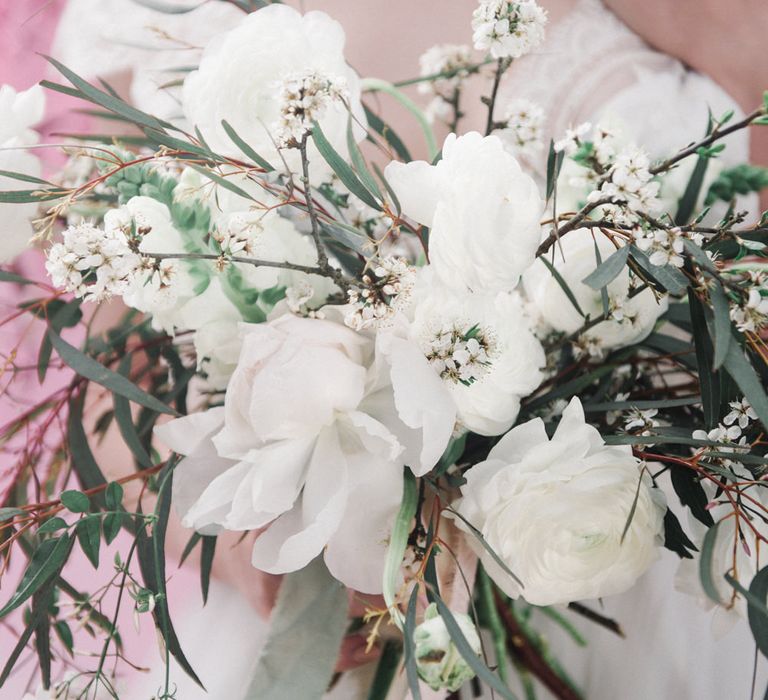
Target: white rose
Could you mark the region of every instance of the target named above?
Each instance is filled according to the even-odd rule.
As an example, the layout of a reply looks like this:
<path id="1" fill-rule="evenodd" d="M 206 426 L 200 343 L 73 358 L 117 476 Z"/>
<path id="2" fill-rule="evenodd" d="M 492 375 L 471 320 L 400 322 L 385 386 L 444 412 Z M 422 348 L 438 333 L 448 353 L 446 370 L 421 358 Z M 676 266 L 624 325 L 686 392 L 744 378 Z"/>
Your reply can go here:
<path id="1" fill-rule="evenodd" d="M 538 387 L 543 377 L 541 369 L 546 363 L 543 348 L 532 332 L 529 320 L 524 316 L 519 299 L 506 292 L 486 294 L 453 292 L 433 278 L 432 265 L 420 269 L 412 300 L 410 336 L 419 346 L 450 391 L 457 408 L 459 420 L 470 430 L 483 435 L 499 435 L 512 426 L 520 408 L 520 398 L 529 394 Z"/>
<path id="2" fill-rule="evenodd" d="M 401 501 L 404 464 L 420 475 L 437 463 L 451 436 L 456 415 L 447 392 L 416 347 L 394 336 L 379 344 L 335 321 L 284 316 L 267 323 L 242 326 L 243 347 L 226 395 L 224 407 L 179 419 L 157 429 L 158 436 L 171 448 L 187 456 L 178 467 L 174 479 L 174 501 L 186 525 L 208 534 L 222 529 L 247 530 L 268 527 L 255 542 L 252 561 L 257 568 L 276 574 L 300 569 L 324 550 L 328 569 L 345 584 L 362 591 L 379 593 L 390 527 Z"/>
<path id="3" fill-rule="evenodd" d="M 482 534 L 486 542 L 524 585 L 522 589 L 470 533 L 468 538 L 489 574 L 509 596 L 521 596 L 533 605 L 550 605 L 617 594 L 630 588 L 655 560 L 663 540 L 663 520 L 666 508 L 663 494 L 653 487 L 646 473 L 641 480 L 640 462 L 633 457 L 629 446 L 607 447 L 596 429 L 585 422 L 580 400 L 574 398 L 564 412 L 554 436 L 549 440 L 540 417 L 515 427 L 489 452 L 488 459 L 468 469 L 456 510 Z M 622 542 L 622 535 L 634 502 L 635 512 Z M 466 524 L 457 518 L 457 526 L 468 531 Z"/>
<path id="4" fill-rule="evenodd" d="M 517 160 L 506 151 L 501 140 L 495 136 L 482 137 L 477 131 L 460 136 L 450 134 L 444 142 L 441 160 L 434 166 L 422 161 L 405 164 L 393 162 L 386 167 L 385 175 L 407 215 L 430 228 L 429 252 L 431 264 L 439 278 L 447 285 L 462 291 L 467 289 L 477 292 L 511 291 L 515 286 L 521 274 L 533 261 L 540 237 L 540 219 L 544 205 L 535 183 L 521 168 Z"/>
<path id="5" fill-rule="evenodd" d="M 40 177 L 42 173 L 41 163 L 34 153 L 23 148 L 38 143 L 39 136 L 32 128 L 42 120 L 45 107 L 45 95 L 39 84 L 23 92 L 17 92 L 11 85 L 1 85 L 0 90 L 0 170 L 20 173 L 34 177 Z M 35 216 L 39 205 L 35 203 L 1 205 L 3 224 L 3 233 L 0 245 L 0 262 L 10 261 L 26 248 L 33 231 L 31 221 Z M 29 183 L 0 175 L 0 190 L 23 190 L 33 188 Z"/>
<path id="6" fill-rule="evenodd" d="M 596 340 L 603 349 L 614 349 L 639 342 L 650 334 L 657 320 L 668 308 L 667 298 L 657 301 L 652 291 L 647 289 L 630 298 L 630 270 L 626 267 L 607 287 L 610 308 L 615 316 L 589 329 L 585 335 Z M 583 279 L 596 269 L 598 265 L 595 249 L 596 240 L 602 262 L 617 250 L 606 237 L 599 234 L 593 235 L 589 229 L 577 229 L 562 237 L 559 245 L 554 246 L 554 262 L 550 251 L 548 258 L 572 293 L 584 314 L 593 319 L 603 314 L 603 302 L 600 290 L 595 290 L 583 283 Z M 584 326 L 585 319 L 573 305 L 552 272 L 538 259 L 523 276 L 523 284 L 526 295 L 539 312 L 542 320 L 554 330 L 570 334 Z"/>
<path id="7" fill-rule="evenodd" d="M 286 5 L 274 4 L 247 15 L 237 27 L 215 38 L 207 46 L 198 69 L 187 76 L 183 91 L 183 108 L 188 121 L 199 128 L 213 151 L 236 157 L 243 157 L 220 123 L 225 119 L 251 147 L 275 167 L 280 167 L 282 161 L 275 147 L 276 129 L 280 116 L 280 82 L 291 75 L 314 70 L 331 78 L 345 79 L 356 139 L 364 139 L 364 130 L 354 123 L 366 123 L 360 97 L 359 77 L 344 60 L 345 34 L 340 24 L 321 12 L 315 11 L 302 15 Z M 350 113 L 342 102 L 337 100 L 322 114 L 320 125 L 331 144 L 344 156 L 348 153 L 346 136 Z M 314 176 L 330 170 L 311 142 L 308 150 Z M 291 170 L 296 171 L 301 163 L 297 149 L 283 149 L 282 154 Z"/>

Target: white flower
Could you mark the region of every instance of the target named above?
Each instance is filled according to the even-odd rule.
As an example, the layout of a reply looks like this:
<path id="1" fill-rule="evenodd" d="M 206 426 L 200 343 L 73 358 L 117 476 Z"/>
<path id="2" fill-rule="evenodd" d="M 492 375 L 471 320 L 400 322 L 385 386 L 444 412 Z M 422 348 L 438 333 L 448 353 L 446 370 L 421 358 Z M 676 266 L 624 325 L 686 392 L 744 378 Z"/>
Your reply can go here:
<path id="1" fill-rule="evenodd" d="M 415 281 L 416 270 L 403 258 L 386 257 L 375 261 L 370 272 L 363 275 L 361 288 L 356 287 L 348 291 L 349 301 L 348 309 L 344 319 L 347 326 L 357 330 L 381 326 L 390 321 L 397 310 L 402 308 L 408 303 Z"/>
<path id="2" fill-rule="evenodd" d="M 758 417 L 750 403 L 745 397 L 738 401 L 730 402 L 729 405 L 732 410 L 724 417 L 723 421 L 726 426 L 730 426 L 735 423 L 743 430 L 747 428 L 751 420 L 756 420 Z"/>
<path id="3" fill-rule="evenodd" d="M 489 51 L 494 58 L 517 58 L 529 52 L 543 41 L 547 14 L 534 0 L 521 0 L 517 2 L 506 0 L 482 0 L 473 13 L 472 25 L 474 45 L 476 49 Z"/>
<path id="4" fill-rule="evenodd" d="M 1 85 L 0 90 L 0 170 L 15 172 L 34 177 L 41 177 L 42 169 L 40 161 L 33 152 L 23 148 L 38 143 L 38 135 L 32 128 L 42 120 L 45 106 L 45 96 L 42 88 L 38 84 L 25 91 L 18 92 L 10 85 Z M 38 204 L 34 203 L 0 205 L 3 223 L 3 233 L 0 245 L 0 263 L 10 261 L 25 249 L 33 232 L 30 221 L 35 215 Z M 21 190 L 33 187 L 30 183 L 0 175 L 0 190 Z"/>
<path id="5" fill-rule="evenodd" d="M 505 126 L 496 132 L 509 147 L 512 153 L 527 156 L 536 155 L 543 147 L 544 111 L 539 105 L 525 98 L 521 98 L 512 101 L 505 107 L 503 119 Z"/>
<path id="6" fill-rule="evenodd" d="M 535 183 L 521 168 L 516 159 L 506 151 L 500 139 L 494 136 L 484 137 L 474 131 L 459 137 L 452 134 L 445 139 L 440 162 L 433 166 L 420 160 L 406 164 L 394 162 L 387 166 L 385 176 L 395 192 L 405 213 L 420 223 L 430 227 L 430 262 L 436 274 L 446 285 L 455 289 L 479 292 L 511 291 L 515 286 L 522 272 L 533 262 L 540 237 L 540 216 L 543 210 L 543 202 Z"/>
<path id="7" fill-rule="evenodd" d="M 188 264 L 179 260 L 167 259 L 155 266 L 151 265 L 133 275 L 131 281 L 121 293 L 126 304 L 143 312 L 152 314 L 154 325 L 170 333 L 178 326 L 176 312 L 181 305 L 196 296 L 194 279 Z M 107 211 L 103 220 L 106 232 L 121 232 L 127 235 L 133 231 L 140 240 L 138 247 L 139 253 L 180 254 L 187 252 L 184 237 L 174 225 L 167 206 L 150 197 L 139 196 L 131 198 L 123 207 Z"/>
<path id="8" fill-rule="evenodd" d="M 443 619 L 439 614 L 435 603 L 431 603 L 426 609 L 423 622 L 416 627 L 413 633 L 414 654 L 419 675 L 433 690 L 445 689 L 450 692 L 454 692 L 475 675 L 454 644 Z M 453 617 L 467 640 L 474 653 L 480 656 L 482 649 L 477 629 L 469 615 L 454 612 Z"/>
<path id="9" fill-rule="evenodd" d="M 626 267 L 607 287 L 611 318 L 589 329 L 584 335 L 584 342 L 595 343 L 602 351 L 631 345 L 644 339 L 652 330 L 658 318 L 666 311 L 668 304 L 666 298 L 658 302 L 649 288 L 630 298 L 630 273 Z M 595 240 L 603 262 L 617 249 L 605 236 L 592 234 L 589 229 L 577 229 L 562 237 L 560 245 L 554 247 L 554 266 L 578 303 L 583 313 L 594 319 L 604 314 L 601 290 L 595 290 L 582 282 L 598 265 L 595 250 Z M 585 319 L 573 305 L 550 270 L 539 260 L 523 276 L 524 289 L 531 302 L 537 306 L 542 317 L 555 331 L 572 334 L 584 325 Z"/>
<path id="10" fill-rule="evenodd" d="M 483 435 L 499 435 L 512 426 L 520 408 L 520 399 L 535 390 L 543 379 L 541 368 L 546 364 L 543 348 L 532 332 L 531 324 L 524 314 L 518 298 L 506 292 L 485 295 L 473 293 L 457 294 L 435 280 L 429 265 L 419 271 L 419 280 L 414 291 L 412 308 L 408 312 L 412 319 L 409 331 L 411 339 L 419 345 L 435 371 L 441 376 L 456 405 L 460 422 L 470 430 Z"/>
<path id="11" fill-rule="evenodd" d="M 348 98 L 345 78 L 325 75 L 314 70 L 291 74 L 285 77 L 280 86 L 279 102 L 280 106 L 280 119 L 275 129 L 279 144 L 284 147 L 294 145 L 301 141 L 311 130 L 314 122 L 319 122 L 334 101 Z"/>
<path id="12" fill-rule="evenodd" d="M 46 268 L 54 285 L 74 294 L 87 301 L 101 301 L 115 295 L 124 295 L 138 273 L 141 258 L 130 248 L 128 237 L 123 230 L 105 230 L 89 224 L 80 224 L 67 228 L 63 233 L 63 242 L 55 243 L 47 252 Z"/>
<path id="13" fill-rule="evenodd" d="M 245 16 L 237 27 L 217 37 L 207 46 L 198 70 L 189 74 L 185 81 L 183 93 L 184 112 L 190 123 L 198 127 L 209 144 L 216 152 L 239 158 L 243 157 L 222 126 L 225 119 L 251 147 L 276 168 L 283 162 L 277 152 L 277 126 L 281 119 L 283 81 L 314 72 L 333 79 L 344 79 L 348 93 L 348 102 L 353 114 L 353 134 L 358 141 L 364 138 L 364 130 L 356 124 L 366 122 L 360 101 L 359 78 L 344 60 L 345 35 L 341 25 L 322 12 L 310 12 L 303 16 L 295 10 L 282 4 L 273 4 Z M 340 100 L 333 100 L 323 109 L 319 124 L 330 142 L 343 156 L 348 154 L 346 137 L 349 111 Z M 319 177 L 330 170 L 311 142 L 308 149 L 312 175 Z M 299 168 L 300 157 L 297 151 L 288 148 L 281 154 L 293 172 Z"/>
<path id="14" fill-rule="evenodd" d="M 617 594 L 630 588 L 654 561 L 663 540 L 664 497 L 653 487 L 647 473 L 641 476 L 640 461 L 633 457 L 629 446 L 607 447 L 597 430 L 587 424 L 578 398 L 570 402 L 553 437 L 548 439 L 542 419 L 537 418 L 514 428 L 491 450 L 486 461 L 477 464 L 464 473 L 468 483 L 461 487 L 462 497 L 455 506 L 459 513 L 481 532 L 486 542 L 523 584 L 522 589 L 469 532 L 468 541 L 478 553 L 485 568 L 503 590 L 512 597 L 522 596 L 533 605 L 550 605 Z M 628 529 L 624 532 L 634 502 L 634 512 Z M 466 531 L 468 527 L 457 518 L 456 525 Z"/>
<path id="15" fill-rule="evenodd" d="M 182 418 L 158 428 L 158 436 L 173 449 L 189 456 L 178 465 L 174 480 L 174 501 L 186 525 L 207 534 L 221 529 L 246 530 L 268 527 L 255 542 L 252 558 L 255 567 L 275 574 L 301 569 L 324 549 L 328 569 L 348 586 L 367 592 L 380 592 L 389 528 L 401 501 L 404 463 L 421 475 L 436 463 L 450 439 L 456 415 L 445 389 L 414 345 L 391 335 L 374 341 L 333 320 L 308 319 L 287 315 L 267 323 L 241 326 L 244 340 L 237 368 L 229 383 L 224 407 Z"/>
<path id="16" fill-rule="evenodd" d="M 678 268 L 682 267 L 684 263 L 682 255 L 684 248 L 684 238 L 679 228 L 676 227 L 668 230 L 660 229 L 649 229 L 638 227 L 632 233 L 638 248 L 648 254 L 650 263 L 657 266 L 671 265 Z"/>
<path id="17" fill-rule="evenodd" d="M 435 94 L 450 97 L 450 92 L 459 87 L 468 74 L 468 69 L 472 64 L 470 46 L 453 44 L 439 44 L 428 49 L 419 59 L 421 77 L 427 77 L 442 74 L 451 74 L 419 83 L 418 91 L 423 94 Z"/>
<path id="18" fill-rule="evenodd" d="M 738 330 L 743 333 L 750 332 L 754 333 L 768 325 L 768 297 L 763 297 L 759 289 L 752 287 L 749 291 L 747 301 L 739 306 L 731 306 L 730 311 L 730 318 L 735 324 Z"/>
<path id="19" fill-rule="evenodd" d="M 564 138 L 555 142 L 553 147 L 556 152 L 565 152 L 566 155 L 571 156 L 576 153 L 584 138 L 592 130 L 592 126 L 590 122 L 585 122 L 578 125 L 574 128 L 567 129 Z"/>

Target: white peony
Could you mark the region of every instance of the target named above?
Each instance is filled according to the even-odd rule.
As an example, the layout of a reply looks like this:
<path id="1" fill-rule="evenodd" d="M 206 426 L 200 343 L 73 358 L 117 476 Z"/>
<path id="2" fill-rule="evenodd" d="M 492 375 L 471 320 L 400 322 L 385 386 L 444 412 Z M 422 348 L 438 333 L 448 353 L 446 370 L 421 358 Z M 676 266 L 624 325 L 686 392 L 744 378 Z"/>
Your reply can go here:
<path id="1" fill-rule="evenodd" d="M 627 267 L 607 287 L 609 307 L 612 317 L 585 332 L 586 339 L 601 351 L 627 346 L 639 342 L 649 335 L 659 317 L 668 309 L 667 298 L 657 301 L 652 291 L 647 289 L 630 298 L 630 273 Z M 576 299 L 583 313 L 593 319 L 604 313 L 601 291 L 593 289 L 582 282 L 598 265 L 595 247 L 596 240 L 601 260 L 605 261 L 616 249 L 609 239 L 600 234 L 593 235 L 589 229 L 577 229 L 562 237 L 560 244 L 553 246 L 555 268 Z M 541 260 L 537 260 L 522 277 L 525 293 L 544 321 L 553 330 L 569 334 L 575 332 L 584 325 L 585 319 L 570 301 L 556 278 Z M 551 251 L 547 259 L 553 261 Z"/>
<path id="2" fill-rule="evenodd" d="M 529 394 L 538 387 L 543 377 L 541 369 L 546 363 L 543 348 L 532 332 L 529 320 L 524 316 L 519 299 L 506 292 L 485 294 L 453 292 L 435 280 L 430 267 L 419 269 L 417 284 L 413 293 L 410 314 L 413 318 L 409 331 L 411 339 L 420 347 L 434 369 L 443 379 L 456 405 L 460 422 L 470 430 L 483 435 L 499 435 L 512 426 L 520 408 L 520 398 Z"/>
<path id="3" fill-rule="evenodd" d="M 179 419 L 156 429 L 159 436 L 170 448 L 188 456 L 179 464 L 174 479 L 174 500 L 186 526 L 205 532 L 267 528 L 256 541 L 251 559 L 255 567 L 275 574 L 300 569 L 324 550 L 328 569 L 345 584 L 364 592 L 380 592 L 389 530 L 401 499 L 405 463 L 419 476 L 436 464 L 450 438 L 456 416 L 447 392 L 416 347 L 393 335 L 375 342 L 335 321 L 284 316 L 267 323 L 242 326 L 243 348 L 222 407 Z"/>
<path id="4" fill-rule="evenodd" d="M 315 11 L 303 15 L 286 5 L 274 4 L 246 16 L 237 27 L 211 41 L 206 48 L 198 70 L 189 74 L 185 81 L 183 93 L 183 108 L 188 121 L 199 128 L 213 151 L 242 159 L 242 154 L 226 133 L 221 123 L 225 119 L 251 147 L 275 167 L 280 167 L 282 161 L 276 147 L 281 117 L 281 85 L 284 80 L 311 71 L 345 81 L 349 106 L 356 122 L 366 123 L 360 99 L 359 77 L 344 60 L 345 34 L 340 24 L 321 12 Z M 347 130 L 350 114 L 343 102 L 337 100 L 325 109 L 319 122 L 328 140 L 343 155 L 347 154 Z M 308 156 L 313 163 L 312 172 L 317 176 L 330 170 L 311 143 Z M 296 149 L 284 149 L 281 155 L 295 172 L 301 163 Z M 354 124 L 355 137 L 360 141 L 364 136 L 364 130 Z"/>
<path id="5" fill-rule="evenodd" d="M 476 131 L 462 136 L 448 135 L 443 146 L 441 160 L 434 166 L 422 161 L 405 164 L 393 162 L 386 167 L 385 175 L 407 215 L 430 228 L 429 252 L 431 263 L 437 275 L 446 285 L 461 291 L 487 292 L 510 291 L 515 287 L 523 271 L 533 262 L 540 237 L 540 219 L 543 209 L 543 202 L 534 181 L 524 173 L 516 159 L 505 150 L 501 140 L 495 136 L 483 137 Z"/>
<path id="6" fill-rule="evenodd" d="M 40 136 L 31 128 L 40 123 L 43 118 L 45 106 L 45 96 L 42 88 L 37 85 L 19 93 L 11 85 L 1 85 L 0 90 L 0 170 L 20 173 L 34 177 L 40 177 L 42 173 L 41 162 L 33 152 L 24 148 L 36 144 Z M 31 221 L 37 211 L 37 203 L 0 205 L 3 223 L 0 250 L 0 262 L 10 261 L 25 249 L 33 232 Z M 0 190 L 24 190 L 35 187 L 29 183 L 0 175 Z"/>
<path id="7" fill-rule="evenodd" d="M 639 460 L 633 457 L 629 446 L 607 447 L 597 430 L 586 423 L 580 401 L 575 397 L 565 410 L 554 436 L 549 440 L 540 417 L 515 427 L 490 451 L 487 460 L 471 467 L 465 474 L 468 483 L 461 487 L 462 497 L 455 506 L 459 513 L 481 532 L 486 542 L 524 585 L 522 589 L 470 533 L 468 538 L 489 574 L 510 597 L 522 596 L 533 605 L 550 605 L 620 593 L 630 588 L 656 558 L 663 539 L 664 497 L 641 472 Z M 622 542 L 622 536 L 634 502 L 635 512 Z M 466 524 L 457 518 L 457 526 L 468 531 Z"/>

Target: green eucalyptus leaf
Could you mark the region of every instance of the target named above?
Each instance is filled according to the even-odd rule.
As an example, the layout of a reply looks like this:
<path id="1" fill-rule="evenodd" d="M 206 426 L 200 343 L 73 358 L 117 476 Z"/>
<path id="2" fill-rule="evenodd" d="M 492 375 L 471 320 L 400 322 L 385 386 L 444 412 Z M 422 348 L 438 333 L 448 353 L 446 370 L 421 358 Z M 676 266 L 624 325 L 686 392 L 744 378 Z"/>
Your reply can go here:
<path id="1" fill-rule="evenodd" d="M 98 569 L 101 537 L 100 516 L 92 515 L 94 516 L 88 516 L 77 521 L 75 528 L 78 540 L 83 551 L 95 569 Z"/>
<path id="2" fill-rule="evenodd" d="M 612 254 L 591 273 L 583 279 L 583 283 L 596 290 L 604 289 L 609 284 L 619 275 L 626 265 L 630 250 L 629 246 L 623 246 Z"/>
<path id="3" fill-rule="evenodd" d="M 78 490 L 67 490 L 61 493 L 60 498 L 63 505 L 69 510 L 74 513 L 85 513 L 89 511 L 90 507 L 90 501 L 87 495 Z"/>

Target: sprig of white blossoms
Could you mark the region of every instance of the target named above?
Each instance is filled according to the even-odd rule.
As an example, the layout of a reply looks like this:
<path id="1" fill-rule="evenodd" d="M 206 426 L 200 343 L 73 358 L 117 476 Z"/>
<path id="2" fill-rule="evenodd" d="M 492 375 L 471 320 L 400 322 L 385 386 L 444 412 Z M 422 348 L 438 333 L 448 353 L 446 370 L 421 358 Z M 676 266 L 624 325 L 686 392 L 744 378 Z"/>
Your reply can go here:
<path id="1" fill-rule="evenodd" d="M 503 120 L 504 126 L 497 132 L 504 140 L 515 155 L 533 156 L 540 152 L 543 147 L 543 132 L 545 116 L 544 111 L 536 102 L 523 98 L 519 98 L 509 103 L 504 112 Z"/>
<path id="2" fill-rule="evenodd" d="M 418 87 L 418 93 L 435 96 L 426 109 L 427 116 L 431 119 L 438 118 L 444 120 L 449 119 L 451 114 L 451 102 L 454 92 L 459 89 L 463 81 L 469 75 L 472 64 L 471 49 L 468 45 L 450 44 L 441 44 L 430 47 L 419 59 L 420 71 L 420 77 L 426 77 L 441 74 L 449 74 L 444 76 L 420 83 Z"/>
<path id="3" fill-rule="evenodd" d="M 86 223 L 68 227 L 63 234 L 63 241 L 52 246 L 47 253 L 46 269 L 51 277 L 54 285 L 89 301 L 101 301 L 115 295 L 123 295 L 143 264 L 141 256 L 134 252 L 124 231 L 118 228 L 106 230 Z"/>
<path id="4" fill-rule="evenodd" d="M 684 251 L 684 237 L 679 227 L 674 227 L 670 229 L 647 229 L 639 226 L 632 231 L 632 233 L 636 246 L 642 251 L 648 254 L 650 263 L 660 267 L 668 265 L 679 268 L 683 268 L 684 262 L 682 255 Z"/>
<path id="5" fill-rule="evenodd" d="M 313 123 L 319 121 L 331 103 L 338 99 L 347 99 L 349 94 L 346 81 L 343 77 L 326 75 L 314 70 L 291 73 L 282 80 L 279 90 L 280 120 L 276 131 L 279 144 L 284 147 L 296 144 L 311 130 Z"/>
<path id="6" fill-rule="evenodd" d="M 406 307 L 416 279 L 416 271 L 404 258 L 386 257 L 377 261 L 369 273 L 364 274 L 362 278 L 363 286 L 354 288 L 348 291 L 349 306 L 344 319 L 345 325 L 358 331 L 381 325 L 391 318 L 398 310 Z"/>
<path id="7" fill-rule="evenodd" d="M 730 412 L 724 417 L 723 422 L 725 426 L 730 426 L 736 424 L 743 430 L 747 428 L 750 422 L 757 419 L 758 415 L 752 407 L 750 403 L 745 397 L 738 401 L 729 402 Z"/>
<path id="8" fill-rule="evenodd" d="M 767 326 L 768 326 L 768 298 L 763 296 L 759 287 L 751 287 L 748 292 L 747 300 L 738 306 L 732 306 L 730 309 L 730 317 L 739 331 L 743 333 L 748 332 L 754 333 Z"/>
<path id="9" fill-rule="evenodd" d="M 506 0 L 482 0 L 473 13 L 472 25 L 474 47 L 479 50 L 489 51 L 493 58 L 518 58 L 529 52 L 543 41 L 547 14 L 534 0 L 522 0 L 518 2 L 510 2 Z"/>
<path id="10" fill-rule="evenodd" d="M 608 198 L 615 203 L 625 204 L 630 210 L 637 211 L 654 212 L 660 209 L 661 203 L 658 197 L 660 183 L 654 179 L 650 169 L 650 159 L 645 150 L 639 147 L 632 145 L 621 150 L 617 155 L 606 179 L 600 184 L 599 188 L 590 193 L 587 198 L 588 202 L 593 203 L 599 200 Z"/>

